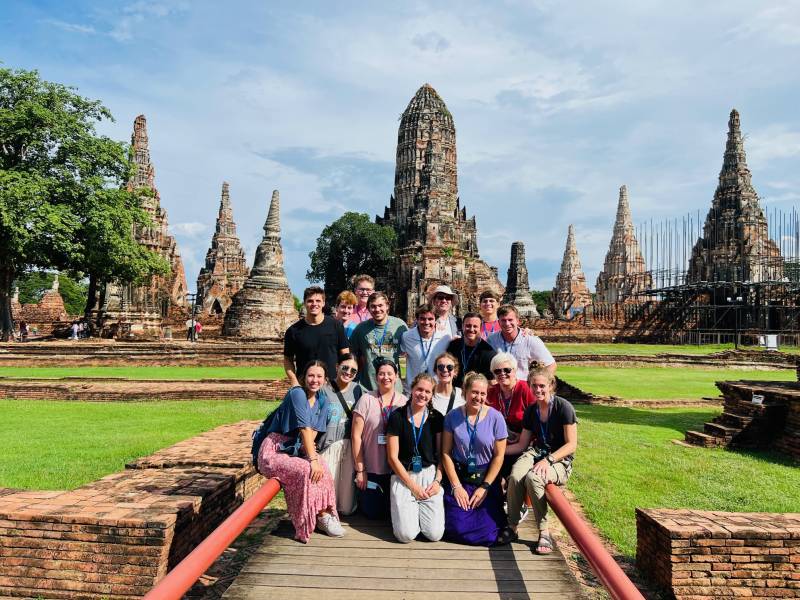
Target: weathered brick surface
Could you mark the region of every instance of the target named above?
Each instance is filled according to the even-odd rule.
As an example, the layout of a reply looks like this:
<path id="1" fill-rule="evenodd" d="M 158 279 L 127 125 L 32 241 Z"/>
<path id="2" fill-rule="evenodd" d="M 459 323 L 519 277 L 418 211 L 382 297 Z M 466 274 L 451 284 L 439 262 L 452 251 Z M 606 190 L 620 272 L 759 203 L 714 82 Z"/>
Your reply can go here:
<path id="1" fill-rule="evenodd" d="M 797 566 L 800 562 L 800 514 L 733 513 L 687 510 L 637 509 L 637 568 L 658 586 L 666 590 L 677 600 L 695 600 L 722 597 L 773 598 L 780 597 L 793 598 L 800 597 L 800 579 Z"/>
<path id="2" fill-rule="evenodd" d="M 71 491 L 27 491 L 0 489 L 0 596 L 109 599 L 138 598 L 145 593 L 263 483 L 263 478 L 255 472 L 250 459 L 250 436 L 258 421 L 244 421 L 236 424 L 226 425 L 133 462 L 126 469 Z"/>

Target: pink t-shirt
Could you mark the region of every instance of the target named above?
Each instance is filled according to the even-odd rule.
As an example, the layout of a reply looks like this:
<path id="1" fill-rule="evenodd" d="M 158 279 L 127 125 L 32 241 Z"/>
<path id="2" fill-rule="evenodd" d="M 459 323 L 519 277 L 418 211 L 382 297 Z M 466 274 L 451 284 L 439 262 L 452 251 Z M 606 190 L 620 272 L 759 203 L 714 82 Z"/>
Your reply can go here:
<path id="1" fill-rule="evenodd" d="M 358 305 L 356 305 L 353 310 L 349 319 L 345 324 L 346 325 L 353 324 L 354 326 L 358 324 L 371 318 L 371 314 L 366 307 L 362 310 L 359 309 Z"/>
<path id="2" fill-rule="evenodd" d="M 354 413 L 360 415 L 364 421 L 364 426 L 362 436 L 362 455 L 365 469 L 368 473 L 379 474 L 386 474 L 390 473 L 386 455 L 386 445 L 378 444 L 378 436 L 385 434 L 386 424 L 382 413 L 381 400 L 373 391 L 362 396 L 353 410 Z M 392 409 L 403 407 L 407 402 L 407 397 L 400 393 L 396 393 L 392 403 Z"/>
<path id="3" fill-rule="evenodd" d="M 498 318 L 493 321 L 483 321 L 481 328 L 481 337 L 484 341 L 494 332 L 500 331 L 499 320 Z"/>

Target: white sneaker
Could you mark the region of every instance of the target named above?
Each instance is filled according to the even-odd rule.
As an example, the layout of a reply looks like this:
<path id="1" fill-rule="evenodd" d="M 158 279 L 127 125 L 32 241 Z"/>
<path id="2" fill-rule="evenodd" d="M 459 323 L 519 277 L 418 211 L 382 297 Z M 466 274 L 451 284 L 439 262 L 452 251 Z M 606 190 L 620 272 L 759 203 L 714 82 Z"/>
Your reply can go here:
<path id="1" fill-rule="evenodd" d="M 342 537 L 346 534 L 338 519 L 331 514 L 325 513 L 322 515 L 317 517 L 316 524 L 317 529 L 331 537 Z"/>
<path id="2" fill-rule="evenodd" d="M 523 504 L 520 511 L 520 523 L 525 520 L 529 513 L 529 508 L 527 505 Z"/>

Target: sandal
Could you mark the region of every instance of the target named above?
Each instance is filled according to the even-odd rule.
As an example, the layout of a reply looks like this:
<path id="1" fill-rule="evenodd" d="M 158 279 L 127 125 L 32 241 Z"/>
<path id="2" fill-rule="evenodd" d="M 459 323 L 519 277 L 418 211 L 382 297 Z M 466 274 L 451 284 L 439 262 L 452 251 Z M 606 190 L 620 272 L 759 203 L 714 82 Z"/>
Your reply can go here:
<path id="1" fill-rule="evenodd" d="M 502 546 L 507 545 L 518 540 L 518 533 L 509 526 L 502 529 L 497 538 L 493 546 Z"/>
<path id="2" fill-rule="evenodd" d="M 537 541 L 536 553 L 541 555 L 553 553 L 554 548 L 552 539 L 549 533 L 541 533 L 538 542 Z"/>

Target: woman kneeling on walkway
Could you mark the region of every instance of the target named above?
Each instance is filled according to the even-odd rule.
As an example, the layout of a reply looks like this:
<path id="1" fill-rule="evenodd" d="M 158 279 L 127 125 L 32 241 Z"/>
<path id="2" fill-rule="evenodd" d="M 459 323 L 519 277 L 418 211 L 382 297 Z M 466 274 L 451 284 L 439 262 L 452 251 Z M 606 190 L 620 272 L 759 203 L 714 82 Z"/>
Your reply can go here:
<path id="1" fill-rule="evenodd" d="M 569 401 L 555 395 L 555 377 L 547 368 L 538 367 L 530 371 L 529 382 L 536 402 L 526 409 L 523 419 L 523 428 L 519 439 L 508 451 L 524 451 L 512 468 L 508 482 L 507 499 L 510 538 L 515 539 L 521 508 L 527 492 L 532 502 L 540 535 L 536 550 L 540 554 L 547 554 L 554 550 L 547 522 L 547 502 L 545 496 L 545 485 L 551 482 L 561 486 L 566 483 L 572 471 L 572 463 L 577 445 L 577 422 L 575 410 Z M 526 449 L 533 439 L 534 447 Z"/>
<path id="2" fill-rule="evenodd" d="M 393 532 L 398 541 L 409 544 L 420 533 L 433 542 L 440 540 L 444 532 L 444 512 L 441 482 L 442 475 L 438 465 L 438 459 L 441 448 L 442 415 L 430 406 L 435 382 L 428 373 L 420 373 L 414 378 L 411 388 L 411 398 L 404 409 L 399 409 L 390 415 L 387 430 L 387 456 L 389 465 L 394 472 L 390 485 L 390 504 Z"/>
<path id="3" fill-rule="evenodd" d="M 268 433 L 258 452 L 258 469 L 265 477 L 277 479 L 283 488 L 288 512 L 296 531 L 295 539 L 304 543 L 308 541 L 315 527 L 332 537 L 342 537 L 345 532 L 338 520 L 333 480 L 327 467 L 318 455 L 316 441 L 318 435 L 326 430 L 328 414 L 328 398 L 320 391 L 326 379 L 326 364 L 320 361 L 312 361 L 306 366 L 302 386 L 295 386 L 288 391 L 281 404 L 261 426 L 265 431 L 256 431 L 256 437 L 261 433 Z"/>
<path id="4" fill-rule="evenodd" d="M 504 510 L 499 474 L 503 461 L 508 431 L 505 421 L 500 412 L 484 404 L 486 399 L 488 382 L 482 374 L 469 373 L 464 381 L 464 395 L 467 403 L 461 408 L 453 410 L 445 417 L 442 447 L 442 462 L 448 481 L 444 496 L 445 516 L 445 537 L 451 541 L 473 545 L 489 546 L 506 544 L 509 540 L 505 539 L 507 520 Z"/>

